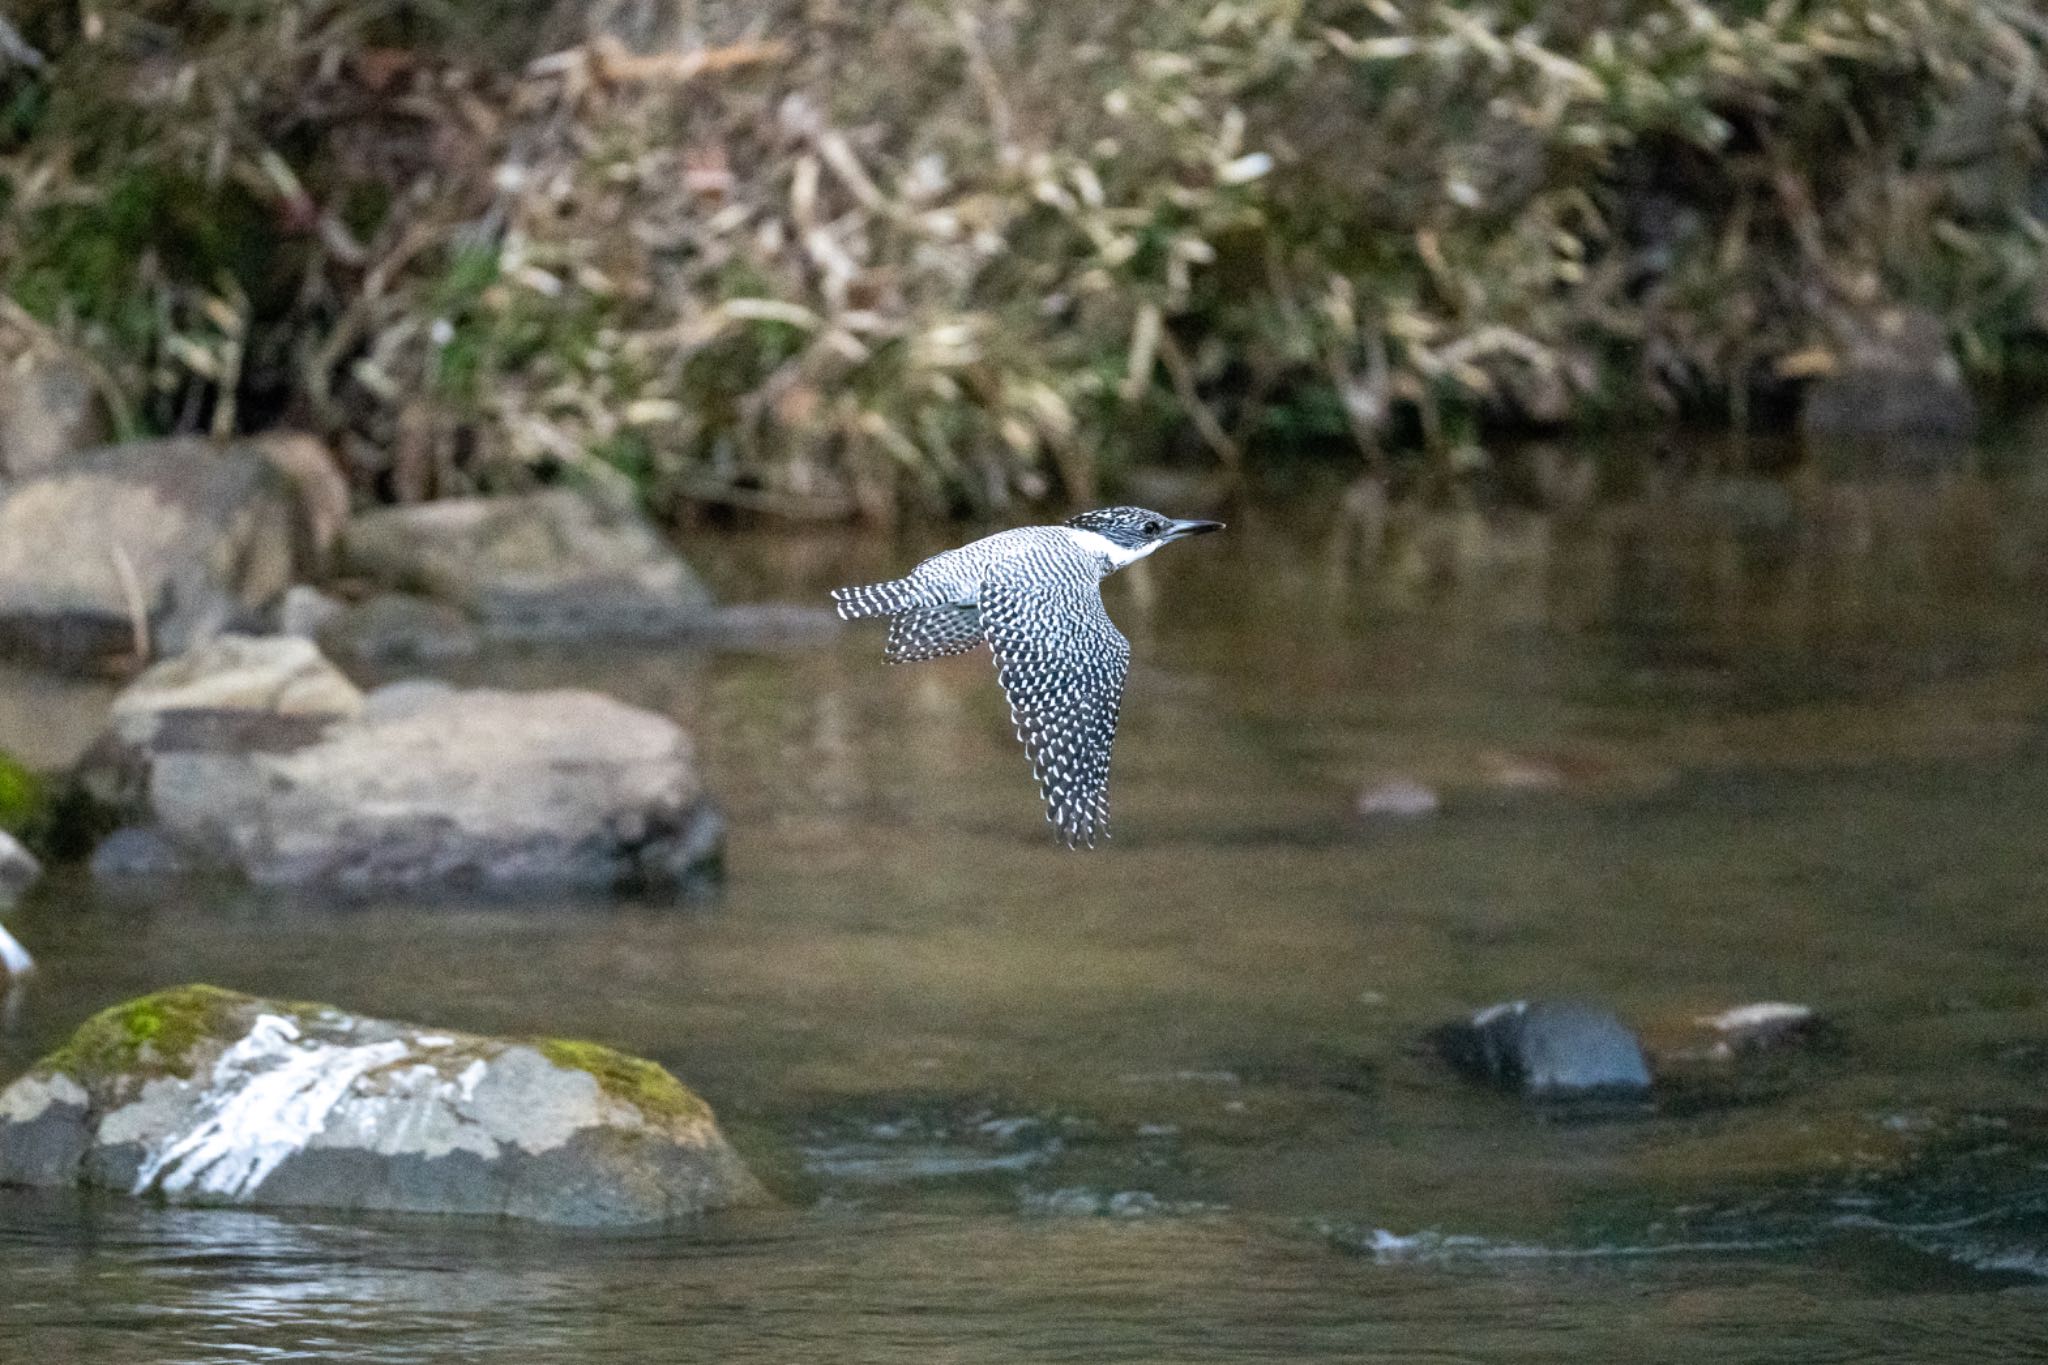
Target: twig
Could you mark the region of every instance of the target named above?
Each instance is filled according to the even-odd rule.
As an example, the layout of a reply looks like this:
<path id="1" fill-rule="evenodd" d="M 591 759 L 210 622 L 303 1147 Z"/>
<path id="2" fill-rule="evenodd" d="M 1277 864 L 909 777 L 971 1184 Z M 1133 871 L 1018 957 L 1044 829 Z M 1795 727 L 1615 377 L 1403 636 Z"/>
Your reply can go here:
<path id="1" fill-rule="evenodd" d="M 35 342 L 77 361 L 86 371 L 105 404 L 116 436 L 126 439 L 135 433 L 135 419 L 118 383 L 108 369 L 84 349 L 67 345 L 53 331 L 6 294 L 0 292 L 0 315 L 10 325 L 27 334 Z"/>
<path id="2" fill-rule="evenodd" d="M 1219 459 L 1234 482 L 1241 480 L 1242 453 L 1199 394 L 1188 358 L 1169 329 L 1161 328 L 1158 341 L 1158 352 L 1177 394 L 1202 437 Z"/>
<path id="3" fill-rule="evenodd" d="M 139 664 L 147 664 L 151 656 L 151 640 L 149 620 L 137 573 L 131 559 L 122 546 L 116 544 L 111 547 L 110 556 L 129 614 L 134 652 Z"/>

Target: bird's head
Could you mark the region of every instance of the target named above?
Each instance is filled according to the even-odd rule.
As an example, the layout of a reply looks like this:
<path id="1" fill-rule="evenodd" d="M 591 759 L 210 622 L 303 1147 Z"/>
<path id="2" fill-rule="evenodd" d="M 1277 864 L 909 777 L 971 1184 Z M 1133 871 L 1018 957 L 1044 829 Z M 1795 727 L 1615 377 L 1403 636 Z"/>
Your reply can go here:
<path id="1" fill-rule="evenodd" d="M 1083 512 L 1067 520 L 1065 525 L 1076 530 L 1100 535 L 1118 549 L 1137 557 L 1173 540 L 1222 529 L 1225 523 L 1209 520 L 1171 518 L 1144 508 L 1129 506 L 1117 506 Z"/>

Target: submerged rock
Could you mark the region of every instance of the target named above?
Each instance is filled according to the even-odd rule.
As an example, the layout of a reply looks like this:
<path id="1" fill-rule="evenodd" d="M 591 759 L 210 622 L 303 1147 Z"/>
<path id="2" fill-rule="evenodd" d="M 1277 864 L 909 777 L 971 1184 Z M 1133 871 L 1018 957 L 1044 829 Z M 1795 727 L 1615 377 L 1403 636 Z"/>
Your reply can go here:
<path id="1" fill-rule="evenodd" d="M 423 593 L 460 609 L 490 636 L 508 640 L 563 640 L 665 637 L 701 628 L 714 606 L 710 593 L 639 511 L 564 488 L 517 496 L 450 499 L 371 512 L 353 519 L 342 538 L 342 553 L 348 571 L 393 590 Z"/>
<path id="2" fill-rule="evenodd" d="M 176 439 L 104 447 L 67 458 L 48 473 L 11 485 L 0 498 L 0 650 L 61 667 L 88 667 L 135 654 L 138 643 L 157 654 L 175 654 L 227 630 L 264 621 L 292 581 L 317 569 L 318 549 L 312 514 L 298 484 L 254 441 L 219 447 L 198 440 Z"/>
<path id="3" fill-rule="evenodd" d="M 1361 791 L 1355 802 L 1356 814 L 1365 819 L 1415 819 L 1438 814 L 1443 800 L 1435 788 L 1410 778 L 1392 777 L 1371 784 Z"/>
<path id="4" fill-rule="evenodd" d="M 1826 1023 L 1814 1009 L 1803 1004 L 1775 1001 L 1751 1003 L 1698 1018 L 1695 1022 L 1713 1036 L 1712 1050 L 1716 1055 L 1727 1057 L 1778 1050 L 1812 1042 L 1827 1032 Z"/>
<path id="5" fill-rule="evenodd" d="M 1609 1009 L 1573 1001 L 1515 1001 L 1492 1006 L 1435 1030 L 1430 1039 L 1447 1062 L 1474 1079 L 1540 1098 L 1647 1095 L 1652 1077 L 1642 1047 L 1632 1032 Z"/>
<path id="6" fill-rule="evenodd" d="M 504 1216 L 567 1225 L 618 1226 L 667 1222 L 764 1197 L 702 1101 L 660 1066 L 591 1043 L 482 1037 L 364 1018 L 324 1005 L 267 1001 L 203 986 L 186 986 L 107 1009 L 0 1095 L 0 1184 L 100 1189 L 182 1203 Z"/>
<path id="7" fill-rule="evenodd" d="M 213 708 L 156 712 L 147 729 L 110 732 L 81 765 L 74 781 L 107 826 L 145 831 L 192 871 L 227 871 L 266 884 L 323 886 L 340 890 L 410 889 L 521 892 L 552 888 L 702 890 L 717 878 L 724 824 L 700 782 L 690 738 L 669 719 L 586 691 L 526 693 L 400 685 L 372 694 L 352 717 Z M 137 861 L 125 851 L 94 862 L 111 873 Z M 163 864 L 162 849 L 151 845 L 145 864 Z"/>

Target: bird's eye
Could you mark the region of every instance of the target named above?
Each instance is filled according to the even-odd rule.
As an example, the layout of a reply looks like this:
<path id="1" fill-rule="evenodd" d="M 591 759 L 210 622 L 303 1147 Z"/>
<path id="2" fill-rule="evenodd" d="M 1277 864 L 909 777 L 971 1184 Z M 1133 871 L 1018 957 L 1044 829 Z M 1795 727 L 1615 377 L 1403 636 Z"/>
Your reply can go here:
<path id="1" fill-rule="evenodd" d="M 1151 535 L 1159 534 L 1165 528 L 1161 521 L 1155 519 L 1146 522 L 1143 529 L 1146 534 Z"/>

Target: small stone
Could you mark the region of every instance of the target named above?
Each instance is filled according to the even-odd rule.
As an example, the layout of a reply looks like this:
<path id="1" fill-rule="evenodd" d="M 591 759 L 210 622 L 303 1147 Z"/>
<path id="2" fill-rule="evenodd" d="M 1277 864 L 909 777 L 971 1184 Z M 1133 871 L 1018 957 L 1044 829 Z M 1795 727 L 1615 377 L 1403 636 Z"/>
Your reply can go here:
<path id="1" fill-rule="evenodd" d="M 284 636 L 311 640 L 316 639 L 321 631 L 330 625 L 348 609 L 344 603 L 317 588 L 297 583 L 287 590 L 279 606 L 277 631 Z"/>
<path id="2" fill-rule="evenodd" d="M 1716 1037 L 1713 1051 L 1722 1056 L 1777 1050 L 1811 1041 L 1823 1031 L 1824 1021 L 1810 1006 L 1788 1002 L 1755 1002 L 1696 1019 L 1698 1025 L 1711 1031 Z"/>
<path id="3" fill-rule="evenodd" d="M 1651 1088 L 1651 1074 L 1642 1048 L 1635 1036 L 1611 1011 L 1597 1005 L 1568 1001 L 1514 1001 L 1489 1007 L 1434 1031 L 1430 1037 L 1447 1063 L 1474 1079 L 1539 1098 L 1643 1095 Z"/>
<path id="4" fill-rule="evenodd" d="M 1390 778 L 1369 786 L 1360 793 L 1355 806 L 1358 815 L 1365 818 L 1414 819 L 1437 814 L 1441 808 L 1441 797 L 1434 788 L 1412 779 Z"/>
<path id="5" fill-rule="evenodd" d="M 224 635 L 147 669 L 114 700 L 112 714 L 116 728 L 133 739 L 148 731 L 157 715 L 166 711 L 243 710 L 288 715 L 343 718 L 362 711 L 363 695 L 309 640 L 287 636 Z"/>

